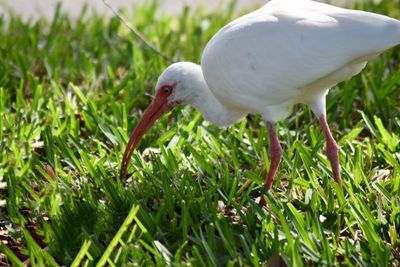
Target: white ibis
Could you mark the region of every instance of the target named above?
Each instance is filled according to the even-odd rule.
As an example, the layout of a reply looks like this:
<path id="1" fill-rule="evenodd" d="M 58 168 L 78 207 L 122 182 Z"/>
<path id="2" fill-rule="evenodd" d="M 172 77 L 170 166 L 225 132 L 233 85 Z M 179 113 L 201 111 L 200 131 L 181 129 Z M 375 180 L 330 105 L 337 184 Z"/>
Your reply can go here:
<path id="1" fill-rule="evenodd" d="M 275 123 L 288 115 L 293 105 L 300 103 L 308 105 L 319 119 L 326 141 L 326 154 L 331 164 L 335 181 L 341 186 L 340 169 L 337 144 L 332 136 L 326 119 L 325 96 L 332 86 L 357 74 L 364 68 L 368 61 L 388 49 L 400 44 L 400 21 L 385 16 L 362 11 L 350 10 L 308 0 L 272 0 L 261 8 L 233 21 L 217 32 L 207 45 L 203 53 L 200 65 L 189 62 L 180 62 L 170 65 L 159 77 L 156 87 L 156 97 L 146 110 L 131 136 L 124 154 L 121 169 L 121 177 L 126 177 L 128 163 L 135 147 L 143 135 L 163 113 L 170 110 L 180 103 L 190 104 L 199 110 L 206 120 L 221 126 L 235 123 L 250 113 L 260 113 L 267 123 L 269 133 L 271 165 L 265 182 L 266 189 L 270 190 L 281 159 L 281 148 L 275 129 Z"/>

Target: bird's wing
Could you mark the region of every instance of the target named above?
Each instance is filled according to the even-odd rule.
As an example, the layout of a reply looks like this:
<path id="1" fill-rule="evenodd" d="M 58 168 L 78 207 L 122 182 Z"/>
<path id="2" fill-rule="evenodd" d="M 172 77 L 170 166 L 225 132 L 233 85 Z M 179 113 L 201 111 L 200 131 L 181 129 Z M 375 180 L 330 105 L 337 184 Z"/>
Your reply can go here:
<path id="1" fill-rule="evenodd" d="M 360 63 L 385 50 L 400 43 L 400 22 L 384 16 L 365 12 L 339 8 L 307 0 L 273 0 L 262 8 L 238 19 L 229 24 L 219 31 L 208 44 L 203 54 L 202 65 L 204 76 L 210 88 L 217 97 L 226 104 L 239 106 L 243 104 L 252 103 L 255 111 L 263 106 L 275 105 L 295 99 L 299 94 L 304 93 L 300 89 L 346 66 L 352 62 Z M 340 82 L 343 75 L 339 76 L 339 80 L 330 85 Z M 324 90 L 329 88 L 320 88 Z"/>

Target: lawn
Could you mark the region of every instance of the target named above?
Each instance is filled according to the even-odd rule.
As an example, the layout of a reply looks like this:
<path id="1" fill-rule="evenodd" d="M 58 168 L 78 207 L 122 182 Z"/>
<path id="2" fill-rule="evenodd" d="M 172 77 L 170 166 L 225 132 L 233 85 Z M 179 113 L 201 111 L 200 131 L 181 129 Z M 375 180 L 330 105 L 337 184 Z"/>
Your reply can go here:
<path id="1" fill-rule="evenodd" d="M 58 11 L 53 20 L 25 21 L 13 14 L 0 18 L 0 197 L 0 265 L 67 266 L 165 266 L 264 266 L 279 256 L 289 266 L 314 265 L 377 266 L 400 266 L 400 47 L 390 50 L 371 62 L 361 74 L 334 87 L 327 97 L 328 120 L 340 148 L 344 194 L 334 183 L 329 162 L 324 153 L 324 139 L 319 123 L 308 108 L 299 106 L 289 118 L 279 123 L 277 127 L 284 153 L 273 189 L 269 192 L 263 191 L 263 177 L 269 164 L 268 137 L 265 124 L 258 115 L 251 115 L 229 128 L 219 128 L 205 121 L 197 111 L 187 106 L 182 106 L 160 120 L 145 136 L 134 155 L 129 166 L 130 178 L 124 181 L 119 178 L 120 163 L 129 135 L 149 102 L 158 76 L 168 63 L 145 46 L 115 17 L 108 19 L 83 12 L 77 21 Z M 134 8 L 135 16 L 125 14 L 140 31 L 164 53 L 175 58 L 199 62 L 202 49 L 217 30 L 237 16 L 233 4 L 224 6 L 217 10 L 190 12 L 187 8 L 178 16 L 157 15 L 157 2 Z M 389 15 L 400 20 L 400 0 L 383 0 L 378 3 L 371 1 L 359 4 L 355 8 Z M 267 209 L 263 210 L 256 202 L 261 191 L 266 194 Z"/>

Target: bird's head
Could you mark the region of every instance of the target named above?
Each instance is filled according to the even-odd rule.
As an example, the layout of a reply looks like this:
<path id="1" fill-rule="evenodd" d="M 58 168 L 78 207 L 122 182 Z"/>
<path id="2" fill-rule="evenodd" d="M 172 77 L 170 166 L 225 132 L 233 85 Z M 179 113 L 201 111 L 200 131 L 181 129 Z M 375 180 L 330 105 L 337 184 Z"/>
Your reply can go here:
<path id="1" fill-rule="evenodd" d="M 137 144 L 145 133 L 155 122 L 163 114 L 171 110 L 180 103 L 185 103 L 190 104 L 196 97 L 196 89 L 204 79 L 199 65 L 188 62 L 179 62 L 173 64 L 166 68 L 160 76 L 156 85 L 156 94 L 154 99 L 145 110 L 141 119 L 131 135 L 125 150 L 122 161 L 120 174 L 121 178 L 125 178 L 128 164 L 132 154 Z"/>

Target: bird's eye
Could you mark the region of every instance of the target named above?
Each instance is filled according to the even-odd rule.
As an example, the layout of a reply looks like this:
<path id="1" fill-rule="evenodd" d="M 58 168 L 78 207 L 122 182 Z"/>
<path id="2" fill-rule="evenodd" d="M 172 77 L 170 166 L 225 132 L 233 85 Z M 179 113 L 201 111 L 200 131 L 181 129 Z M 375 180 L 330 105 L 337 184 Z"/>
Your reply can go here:
<path id="1" fill-rule="evenodd" d="M 172 87 L 170 86 L 164 86 L 161 88 L 162 92 L 166 95 L 169 95 L 172 91 Z"/>

